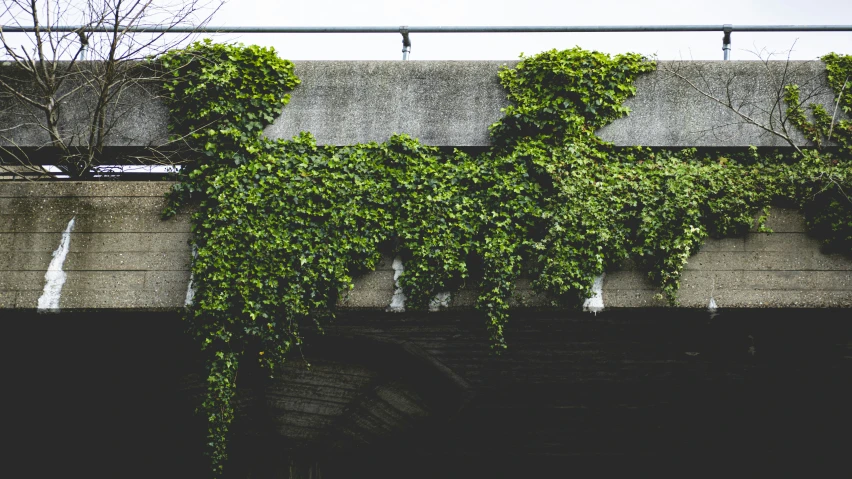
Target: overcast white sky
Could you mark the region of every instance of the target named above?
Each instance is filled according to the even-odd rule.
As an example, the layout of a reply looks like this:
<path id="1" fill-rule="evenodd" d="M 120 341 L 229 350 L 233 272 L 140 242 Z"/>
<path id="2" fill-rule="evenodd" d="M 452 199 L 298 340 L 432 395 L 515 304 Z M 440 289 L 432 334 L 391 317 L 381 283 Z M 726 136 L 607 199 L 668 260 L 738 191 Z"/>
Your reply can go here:
<path id="1" fill-rule="evenodd" d="M 619 0 L 392 0 L 305 0 L 299 1 L 231 0 L 212 18 L 211 25 L 349 26 L 577 25 L 754 24 L 852 24 L 852 0 L 717 0 L 713 1 Z M 613 53 L 632 51 L 665 59 L 722 59 L 721 32 L 706 33 L 496 34 L 412 34 L 412 60 L 515 59 L 522 52 L 530 54 L 554 48 L 562 49 L 576 46 Z M 401 58 L 401 36 L 397 34 L 280 34 L 274 35 L 246 34 L 240 36 L 223 34 L 220 39 L 274 46 L 282 57 L 292 59 L 352 59 L 395 60 Z M 814 59 L 829 52 L 852 54 L 852 33 L 735 33 L 732 40 L 732 59 L 756 59 L 750 51 L 786 52 L 795 44 L 792 59 Z"/>
<path id="2" fill-rule="evenodd" d="M 228 0 L 209 22 L 211 26 L 464 26 L 621 25 L 745 25 L 795 25 L 852 24 L 852 0 L 581 0 L 307 0 L 293 1 L 271 0 Z M 721 32 L 700 33 L 618 33 L 412 34 L 412 60 L 515 60 L 521 52 L 529 55 L 553 48 L 562 49 L 576 46 L 613 53 L 635 52 L 664 59 L 722 59 Z M 234 41 L 274 46 L 282 57 L 297 60 L 315 59 L 401 60 L 401 35 L 395 34 L 224 34 L 213 37 L 219 41 Z M 830 52 L 852 54 L 852 32 L 832 33 L 733 33 L 733 60 L 757 59 L 753 52 L 775 54 L 780 61 L 792 47 L 791 59 L 811 60 Z M 0 23 L 32 25 L 32 20 L 13 9 L 0 12 Z M 5 37 L 13 45 L 19 42 L 32 46 L 23 34 L 9 34 Z M 156 0 L 155 5 L 164 6 L 195 0 Z M 58 0 L 63 5 L 85 5 L 85 0 Z M 79 24 L 81 20 L 70 15 L 60 23 Z"/>

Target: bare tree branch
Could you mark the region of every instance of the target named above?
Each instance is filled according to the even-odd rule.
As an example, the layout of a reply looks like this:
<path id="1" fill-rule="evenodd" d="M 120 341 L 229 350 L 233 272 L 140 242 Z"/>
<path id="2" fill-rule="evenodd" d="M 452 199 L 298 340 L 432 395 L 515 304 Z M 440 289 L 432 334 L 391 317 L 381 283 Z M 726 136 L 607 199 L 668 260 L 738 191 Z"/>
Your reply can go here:
<path id="1" fill-rule="evenodd" d="M 696 84 L 693 79 L 684 74 L 678 68 L 674 68 L 667 71 L 686 83 L 697 92 L 704 97 L 724 107 L 744 121 L 747 124 L 752 125 L 762 130 L 767 133 L 774 135 L 784 140 L 792 147 L 801 153 L 800 148 L 786 130 L 779 131 L 770 125 L 767 125 L 747 114 L 743 113 L 742 109 L 734 105 L 734 96 L 732 86 L 732 80 L 728 79 L 726 83 L 725 98 L 720 98 L 712 94 L 708 88 L 703 89 Z"/>
<path id="2" fill-rule="evenodd" d="M 830 140 L 831 139 L 834 127 L 836 123 L 838 110 L 842 96 L 847 86 L 849 81 L 849 76 L 845 80 L 843 85 L 838 95 L 835 103 L 835 107 L 833 112 L 831 125 L 826 139 Z"/>
<path id="3" fill-rule="evenodd" d="M 148 84 L 160 82 L 162 74 L 144 66 L 140 62 L 186 43 L 193 34 L 145 33 L 130 32 L 146 25 L 171 26 L 204 26 L 224 0 L 88 0 L 84 2 L 72 0 L 4 0 L 0 9 L 0 24 L 32 27 L 35 31 L 20 42 L 20 35 L 13 39 L 0 28 L 1 51 L 13 67 L 0 74 L 0 91 L 24 108 L 40 112 L 39 129 L 47 133 L 47 144 L 55 149 L 57 166 L 71 176 L 86 176 L 92 169 L 108 160 L 102 156 L 116 136 L 121 118 L 133 110 L 133 102 L 139 103 L 151 96 L 139 94 L 150 91 Z M 155 162 L 167 162 L 174 155 L 170 152 L 158 153 L 156 144 L 147 148 Z M 82 26 L 73 32 L 57 32 L 54 27 L 66 24 Z M 140 155 L 130 155 L 130 161 L 145 161 Z M 163 149 L 174 148 L 170 141 Z"/>

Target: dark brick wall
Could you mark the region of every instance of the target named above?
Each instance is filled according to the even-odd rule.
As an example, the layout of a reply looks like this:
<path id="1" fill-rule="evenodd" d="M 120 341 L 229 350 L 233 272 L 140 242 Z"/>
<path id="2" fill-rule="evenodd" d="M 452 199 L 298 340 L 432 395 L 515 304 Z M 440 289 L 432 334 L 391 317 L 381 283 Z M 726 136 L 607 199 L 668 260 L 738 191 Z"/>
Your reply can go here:
<path id="1" fill-rule="evenodd" d="M 289 454 L 320 463 L 324 478 L 376 477 L 556 477 L 547 471 L 605 471 L 616 467 L 698 472 L 717 467 L 731 476 L 744 471 L 790 472 L 795 465 L 810 473 L 842 463 L 850 448 L 852 347 L 852 324 L 845 310 L 733 310 L 712 318 L 706 313 L 650 309 L 589 314 L 517 313 L 507 333 L 510 349 L 500 357 L 490 356 L 482 320 L 471 313 L 404 314 L 344 314 L 327 326 L 324 337 L 309 332 L 305 355 L 319 362 L 347 361 L 406 387 L 428 404 L 463 404 L 461 410 L 436 410 L 429 420 L 352 450 L 341 451 L 324 446 L 298 450 L 263 425 L 264 411 L 245 409 L 234 445 L 234 477 L 284 477 Z M 42 314 L 4 313 L 1 355 L 6 466 L 28 472 L 18 477 L 44 477 L 60 472 L 82 471 L 87 477 L 204 477 L 202 450 L 203 421 L 191 414 L 198 384 L 187 378 L 200 372 L 192 344 L 183 337 L 177 315 L 161 313 Z M 270 386 L 248 367 L 241 375 L 242 385 L 258 396 Z M 289 376 L 285 373 L 275 387 L 286 392 Z M 310 401 L 313 393 L 306 391 L 298 401 Z M 442 364 L 453 372 L 435 372 Z"/>

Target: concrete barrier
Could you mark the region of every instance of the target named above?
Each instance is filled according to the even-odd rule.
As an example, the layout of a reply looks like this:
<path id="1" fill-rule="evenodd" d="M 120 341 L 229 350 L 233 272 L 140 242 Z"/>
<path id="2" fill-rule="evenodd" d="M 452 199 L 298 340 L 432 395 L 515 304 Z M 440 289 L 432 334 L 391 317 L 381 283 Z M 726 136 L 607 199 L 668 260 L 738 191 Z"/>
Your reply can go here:
<path id="1" fill-rule="evenodd" d="M 189 282 L 190 228 L 188 213 L 163 221 L 159 217 L 170 182 L 0 182 L 0 309 L 35 309 L 45 292 L 46 272 L 56 266 L 54 260 L 66 234 L 69 241 L 60 269 L 65 276 L 57 306 L 61 310 L 101 309 L 168 310 L 184 307 Z M 852 260 L 843 256 L 821 254 L 817 241 L 806 235 L 802 217 L 792 210 L 775 209 L 768 222 L 775 231 L 772 235 L 752 233 L 744 237 L 709 241 L 689 260 L 680 291 L 681 307 L 707 309 L 712 298 L 717 308 L 852 307 Z M 628 269 L 608 272 L 603 281 L 602 298 L 605 309 L 666 306 L 642 272 Z M 392 260 L 387 256 L 375 271 L 356 279 L 355 288 L 341 299 L 340 306 L 345 309 L 386 310 L 394 293 Z M 549 308 L 549 299 L 533 293 L 527 279 L 517 283 L 515 307 Z M 471 308 L 477 294 L 473 288 L 454 293 L 449 302 L 449 308 Z M 67 232 L 70 220 L 74 219 L 73 230 Z"/>
<path id="2" fill-rule="evenodd" d="M 500 67 L 517 62 L 481 61 L 296 61 L 296 73 L 303 81 L 292 93 L 292 102 L 266 131 L 269 137 L 289 139 L 304 130 L 313 133 L 320 144 L 346 145 L 361 142 L 384 141 L 394 133 L 406 133 L 432 146 L 481 147 L 490 145 L 488 126 L 502 117 L 501 109 L 509 103 L 496 75 Z M 833 95 L 826 82 L 824 65 L 819 61 L 758 62 L 660 62 L 657 71 L 640 76 L 636 83 L 637 95 L 626 103 L 633 113 L 600 130 L 600 136 L 621 146 L 694 147 L 788 146 L 785 141 L 746 121 L 744 117 L 769 125 L 771 116 L 783 117 L 784 104 L 777 101 L 784 83 L 800 84 L 803 101 L 833 105 Z M 116 106 L 120 113 L 110 116 L 117 122 L 106 144 L 113 147 L 149 147 L 167 143 L 167 112 L 154 85 L 141 85 Z M 9 97 L 0 99 L 0 147 L 41 148 L 49 143 L 46 133 L 37 127 L 41 113 L 21 107 Z M 72 97 L 62 116 L 69 137 L 86 124 L 88 109 L 85 96 Z M 729 109 L 710 97 L 732 102 Z M 805 140 L 794 132 L 797 143 Z"/>

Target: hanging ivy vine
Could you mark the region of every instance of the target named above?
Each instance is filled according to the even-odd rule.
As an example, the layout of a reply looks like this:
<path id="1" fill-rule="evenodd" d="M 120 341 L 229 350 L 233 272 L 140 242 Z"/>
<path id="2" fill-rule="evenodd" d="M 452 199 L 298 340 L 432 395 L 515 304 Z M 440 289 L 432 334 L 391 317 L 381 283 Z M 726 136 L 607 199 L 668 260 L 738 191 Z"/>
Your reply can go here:
<path id="1" fill-rule="evenodd" d="M 339 296 L 352 288 L 354 276 L 375 267 L 383 250 L 403 255 L 406 269 L 400 279 L 409 308 L 425 308 L 436 293 L 473 285 L 479 290 L 475 308 L 483 314 L 495 351 L 502 351 L 513 286 L 523 272 L 532 276 L 536 290 L 549 294 L 555 304 L 573 306 L 589 295 L 594 277 L 630 258 L 644 267 L 668 301 L 675 304 L 679 278 L 687 260 L 708 236 L 739 234 L 765 221 L 769 206 L 778 197 L 791 199 L 808 213 L 808 222 L 832 244 L 848 252 L 852 241 L 852 218 L 847 194 L 851 181 L 848 148 L 839 156 L 809 148 L 793 155 L 759 154 L 755 148 L 734 156 L 704 155 L 695 150 L 655 151 L 645 148 L 617 148 L 597 137 L 594 131 L 629 112 L 622 102 L 635 93 L 634 78 L 655 68 L 655 63 L 634 54 L 614 56 L 578 49 L 540 53 L 498 73 L 512 103 L 502 120 L 490 126 L 494 147 L 484 153 L 444 152 L 401 134 L 385 142 L 320 148 L 308 132 L 288 141 L 266 139 L 261 133 L 290 99 L 287 93 L 299 83 L 291 62 L 278 58 L 272 49 L 203 43 L 166 54 L 161 60 L 174 77 L 164 85 L 174 135 L 184 138 L 201 159 L 185 170 L 174 189 L 166 216 L 191 201 L 195 256 L 192 269 L 196 293 L 187 313 L 189 328 L 208 355 L 208 393 L 201 408 L 209 420 L 208 445 L 215 473 L 222 473 L 239 363 L 250 354 L 273 373 L 291 348 L 302 343 L 298 325 L 307 319 L 320 323 L 333 315 Z M 849 57 L 828 57 L 830 81 L 848 114 L 852 95 L 842 79 L 851 69 Z M 823 112 L 814 109 L 814 131 L 829 137 Z M 803 111 L 790 110 L 806 133 L 809 120 Z M 849 131 L 849 121 L 834 124 L 834 132 Z M 795 89 L 788 89 L 790 104 L 795 104 Z"/>

